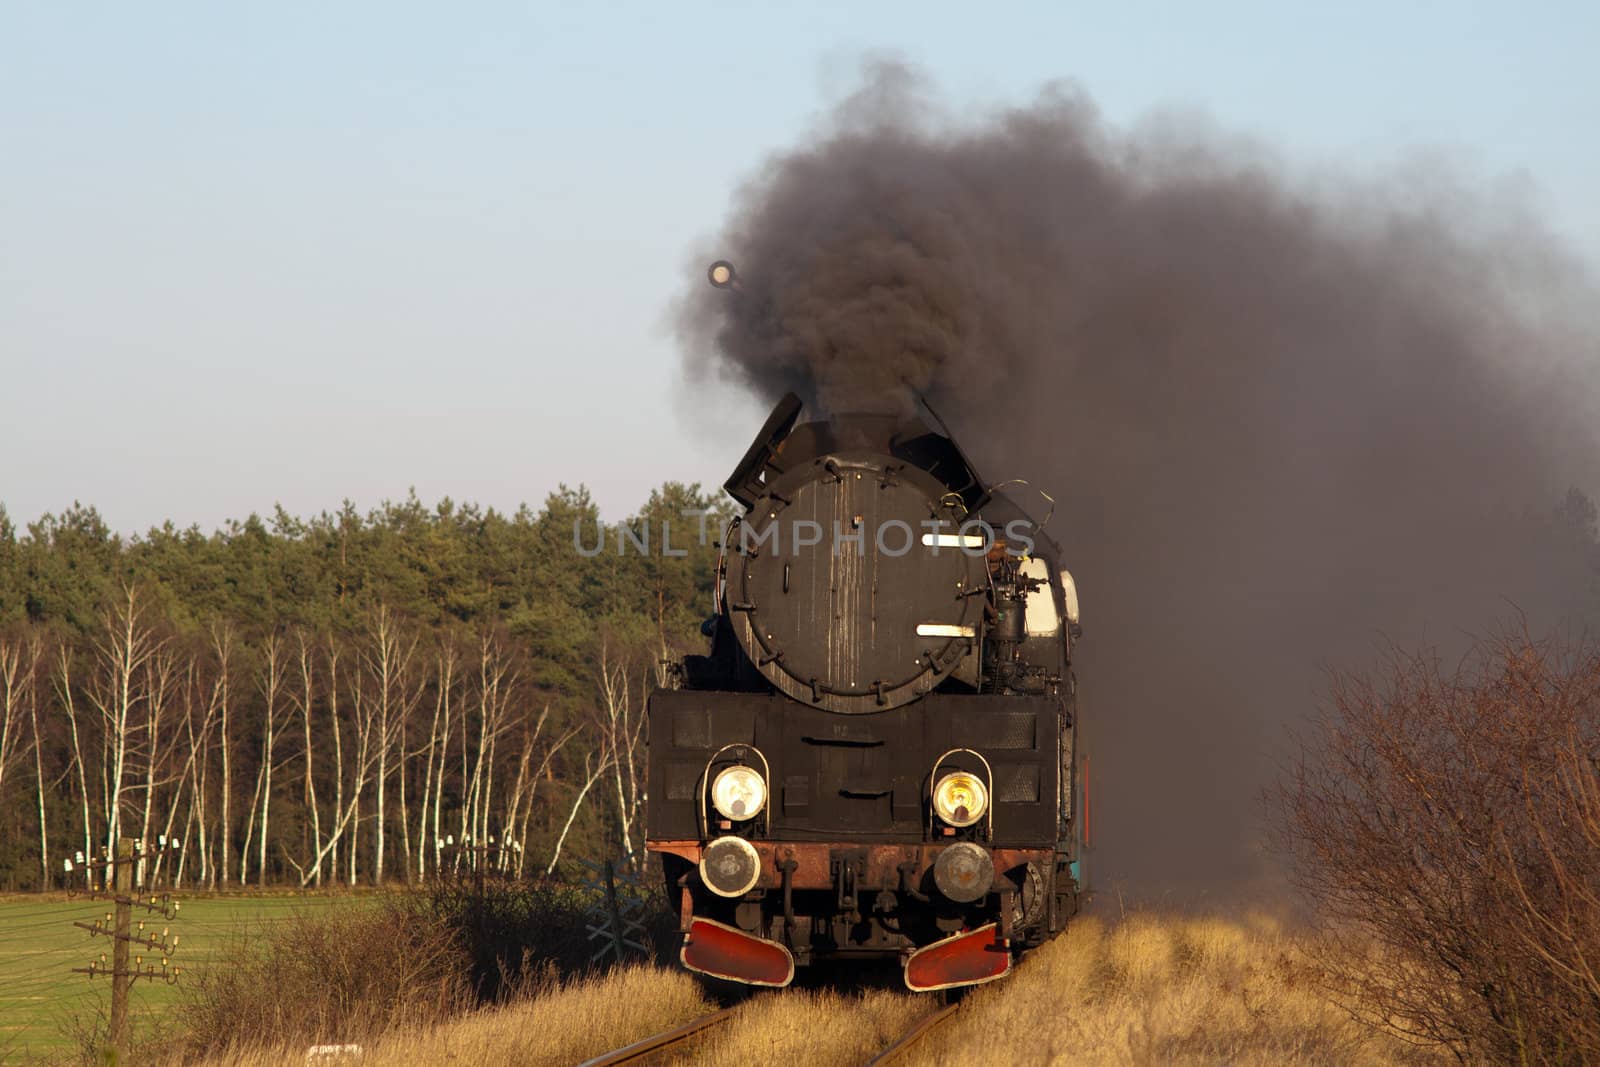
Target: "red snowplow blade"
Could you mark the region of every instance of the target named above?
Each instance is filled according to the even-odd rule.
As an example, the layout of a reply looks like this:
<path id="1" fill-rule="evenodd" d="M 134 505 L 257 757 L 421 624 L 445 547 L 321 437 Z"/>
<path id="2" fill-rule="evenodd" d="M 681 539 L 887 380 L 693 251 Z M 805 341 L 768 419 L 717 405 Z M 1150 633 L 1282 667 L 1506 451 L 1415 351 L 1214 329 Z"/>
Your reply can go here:
<path id="1" fill-rule="evenodd" d="M 918 992 L 931 991 L 992 981 L 1006 975 L 1011 968 L 1011 952 L 1007 942 L 997 937 L 995 924 L 991 923 L 970 931 L 959 933 L 919 949 L 907 959 L 903 977 L 908 988 Z"/>
<path id="2" fill-rule="evenodd" d="M 784 945 L 746 933 L 733 927 L 710 919 L 694 917 L 680 952 L 680 960 L 687 969 L 715 977 L 754 985 L 785 987 L 793 980 L 795 969 L 793 957 Z"/>

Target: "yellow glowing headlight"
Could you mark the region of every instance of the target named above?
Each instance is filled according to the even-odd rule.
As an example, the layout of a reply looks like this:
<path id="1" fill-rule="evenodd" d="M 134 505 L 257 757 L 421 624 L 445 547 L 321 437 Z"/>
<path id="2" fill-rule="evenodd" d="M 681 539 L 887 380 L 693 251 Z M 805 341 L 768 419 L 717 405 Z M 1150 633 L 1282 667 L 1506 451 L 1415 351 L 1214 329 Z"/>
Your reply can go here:
<path id="1" fill-rule="evenodd" d="M 767 792 L 766 785 L 758 772 L 746 766 L 732 766 L 724 769 L 715 777 L 711 789 L 711 798 L 714 807 L 724 818 L 737 821 L 751 819 L 761 812 L 766 802 Z"/>
<path id="2" fill-rule="evenodd" d="M 965 772 L 954 772 L 941 777 L 934 790 L 932 799 L 935 812 L 940 820 L 952 826 L 963 827 L 973 825 L 982 817 L 988 806 L 987 790 L 980 778 Z"/>

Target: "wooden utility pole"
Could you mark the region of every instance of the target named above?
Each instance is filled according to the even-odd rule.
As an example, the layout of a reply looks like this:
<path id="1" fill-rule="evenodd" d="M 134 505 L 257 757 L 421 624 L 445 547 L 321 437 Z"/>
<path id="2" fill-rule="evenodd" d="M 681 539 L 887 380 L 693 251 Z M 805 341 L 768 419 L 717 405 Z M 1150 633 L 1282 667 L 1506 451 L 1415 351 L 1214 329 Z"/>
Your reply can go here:
<path id="1" fill-rule="evenodd" d="M 133 864 L 134 848 L 132 839 L 119 838 L 113 870 L 114 884 L 114 923 L 112 989 L 109 1040 L 120 1062 L 126 1062 L 128 1038 L 129 996 L 132 976 L 129 966 L 129 949 L 131 937 Z"/>
<path id="2" fill-rule="evenodd" d="M 101 860 L 86 860 L 81 853 L 76 857 L 84 872 L 90 900 L 110 895 L 114 909 L 91 923 L 76 921 L 72 924 L 96 936 L 110 936 L 113 941 L 109 966 L 104 954 L 84 968 L 73 968 L 73 973 L 111 977 L 112 987 L 108 1038 L 109 1050 L 117 1062 L 126 1062 L 130 1046 L 129 1019 L 131 986 L 140 978 L 177 983 L 182 970 L 169 968 L 168 957 L 177 949 L 178 939 L 164 926 L 159 934 L 145 931 L 143 921 L 135 934 L 131 915 L 135 906 L 171 922 L 177 918 L 179 904 L 168 895 L 135 899 L 136 863 L 153 862 L 178 846 L 163 837 L 155 849 L 129 838 L 118 836 L 114 854 L 107 852 Z M 130 967 L 130 952 L 133 945 L 160 955 L 160 969 L 138 957 Z M 71 859 L 64 866 L 69 882 L 76 867 Z"/>

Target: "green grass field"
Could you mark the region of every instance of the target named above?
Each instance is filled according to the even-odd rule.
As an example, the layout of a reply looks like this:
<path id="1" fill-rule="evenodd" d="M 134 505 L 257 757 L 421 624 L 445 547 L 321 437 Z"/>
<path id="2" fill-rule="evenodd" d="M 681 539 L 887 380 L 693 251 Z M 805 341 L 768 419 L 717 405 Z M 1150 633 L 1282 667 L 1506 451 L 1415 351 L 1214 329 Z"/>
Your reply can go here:
<path id="1" fill-rule="evenodd" d="M 0 1063 L 59 1055 L 71 1049 L 70 1024 L 74 1018 L 89 1019 L 109 1005 L 109 979 L 71 972 L 111 951 L 111 938 L 92 935 L 72 923 L 106 918 L 110 902 L 53 895 L 0 899 Z M 172 961 L 188 978 L 197 970 L 224 962 L 228 943 L 242 933 L 269 932 L 274 924 L 293 921 L 298 914 L 330 907 L 357 906 L 373 897 L 331 893 L 268 895 L 202 895 L 179 892 L 172 895 L 182 904 L 175 922 L 134 908 L 134 921 L 145 920 L 147 933 L 168 926 L 181 940 Z M 132 988 L 132 1016 L 136 1029 L 150 1026 L 179 999 L 180 989 L 158 982 L 137 981 Z"/>

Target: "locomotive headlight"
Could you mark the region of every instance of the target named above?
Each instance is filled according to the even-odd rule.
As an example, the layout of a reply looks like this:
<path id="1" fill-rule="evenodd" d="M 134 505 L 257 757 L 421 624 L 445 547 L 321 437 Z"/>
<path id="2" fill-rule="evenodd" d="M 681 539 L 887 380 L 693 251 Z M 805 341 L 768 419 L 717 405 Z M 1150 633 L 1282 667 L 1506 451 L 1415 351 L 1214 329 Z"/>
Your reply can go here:
<path id="1" fill-rule="evenodd" d="M 983 816 L 988 806 L 987 789 L 978 777 L 966 772 L 955 772 L 946 775 L 939 780 L 933 792 L 932 800 L 935 812 L 942 821 L 952 826 L 961 827 L 971 826 Z"/>
<path id="2" fill-rule="evenodd" d="M 752 890 L 760 876 L 760 857 L 755 848 L 743 838 L 729 835 L 717 838 L 706 847 L 700 860 L 699 869 L 703 884 L 717 895 L 727 898 L 737 898 Z"/>
<path id="3" fill-rule="evenodd" d="M 714 779 L 711 789 L 711 798 L 714 807 L 724 818 L 735 821 L 748 820 L 760 813 L 766 803 L 767 795 L 766 785 L 759 773 L 747 766 L 731 766 L 722 770 Z"/>

